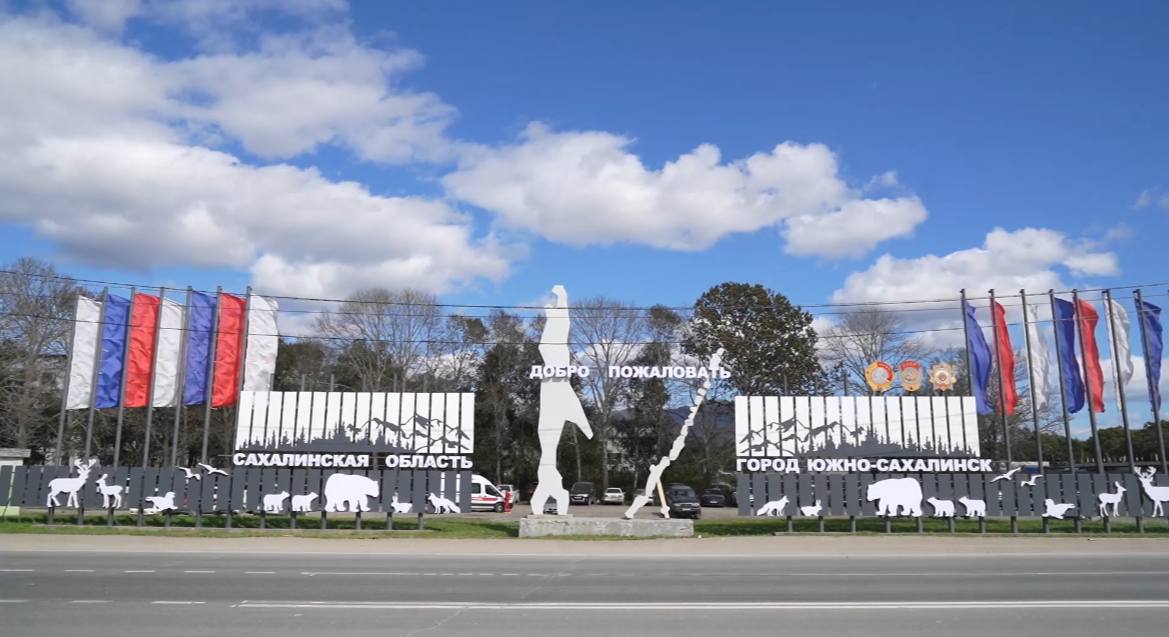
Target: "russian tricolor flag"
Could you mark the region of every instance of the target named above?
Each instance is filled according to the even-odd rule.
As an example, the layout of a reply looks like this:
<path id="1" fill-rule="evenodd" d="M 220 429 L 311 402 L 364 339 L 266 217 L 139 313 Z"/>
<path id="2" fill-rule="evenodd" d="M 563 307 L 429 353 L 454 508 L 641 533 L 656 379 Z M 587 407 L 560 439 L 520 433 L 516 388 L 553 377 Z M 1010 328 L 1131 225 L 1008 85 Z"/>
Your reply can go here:
<path id="1" fill-rule="evenodd" d="M 181 399 L 184 405 L 204 404 L 210 396 L 212 408 L 235 405 L 243 373 L 244 390 L 268 390 L 274 373 L 278 335 L 276 320 L 277 305 L 273 300 L 253 294 L 249 299 L 231 294 L 212 295 L 191 291 L 188 306 L 154 295 L 135 293 L 132 299 L 110 294 L 101 301 L 79 296 L 76 308 L 66 402 L 66 409 L 129 407 L 169 407 Z"/>

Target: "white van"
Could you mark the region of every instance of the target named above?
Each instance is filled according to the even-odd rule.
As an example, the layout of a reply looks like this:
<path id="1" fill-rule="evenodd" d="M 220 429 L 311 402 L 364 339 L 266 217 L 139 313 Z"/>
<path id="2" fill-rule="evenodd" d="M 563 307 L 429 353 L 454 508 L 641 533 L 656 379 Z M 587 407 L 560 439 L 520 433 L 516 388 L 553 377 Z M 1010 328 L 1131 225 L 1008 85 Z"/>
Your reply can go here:
<path id="1" fill-rule="evenodd" d="M 494 484 L 484 477 L 478 474 L 473 474 L 471 489 L 471 511 L 486 511 L 503 512 L 505 508 L 505 496 Z"/>

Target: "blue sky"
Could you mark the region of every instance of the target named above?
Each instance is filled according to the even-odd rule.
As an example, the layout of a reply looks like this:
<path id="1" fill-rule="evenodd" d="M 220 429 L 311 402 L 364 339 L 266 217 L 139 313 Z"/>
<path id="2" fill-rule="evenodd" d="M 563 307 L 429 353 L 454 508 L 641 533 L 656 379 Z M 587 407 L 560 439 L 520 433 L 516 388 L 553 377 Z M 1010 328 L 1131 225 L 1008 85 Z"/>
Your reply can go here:
<path id="1" fill-rule="evenodd" d="M 337 297 L 367 285 L 418 287 L 455 303 L 528 303 L 559 282 L 577 297 L 602 294 L 641 304 L 689 305 L 708 286 L 727 280 L 761 282 L 802 303 L 938 298 L 959 290 L 1090 287 L 1166 281 L 1159 237 L 1169 222 L 1169 7 L 1164 3 L 877 3 L 489 3 L 345 3 L 340 0 L 182 2 L 72 1 L 1 3 L 0 124 L 0 259 L 36 255 L 77 276 L 198 287 L 254 285 L 265 293 Z"/>

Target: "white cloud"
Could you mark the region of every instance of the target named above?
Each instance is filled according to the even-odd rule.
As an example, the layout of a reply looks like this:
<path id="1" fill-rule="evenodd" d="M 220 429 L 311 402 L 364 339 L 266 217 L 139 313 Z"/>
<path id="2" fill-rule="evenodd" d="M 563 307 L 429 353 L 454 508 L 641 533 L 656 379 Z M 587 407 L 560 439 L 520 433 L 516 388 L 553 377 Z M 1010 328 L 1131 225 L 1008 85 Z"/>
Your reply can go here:
<path id="1" fill-rule="evenodd" d="M 972 295 L 983 296 L 988 289 L 994 288 L 1005 294 L 1015 294 L 1020 288 L 1035 292 L 1065 288 L 1058 268 L 1066 269 L 1075 275 L 1111 276 L 1119 273 L 1116 255 L 1110 252 L 1091 252 L 1079 242 L 1068 239 L 1062 232 L 1043 228 L 1025 228 L 1013 231 L 996 228 L 987 234 L 983 245 L 942 255 L 926 255 L 914 258 L 897 258 L 887 254 L 880 256 L 869 268 L 852 273 L 832 296 L 834 302 L 865 302 L 916 299 L 955 298 L 959 289 L 966 288 Z"/>
<path id="2" fill-rule="evenodd" d="M 68 8 L 83 21 L 101 30 L 109 32 L 117 32 L 121 31 L 127 20 L 138 14 L 142 7 L 142 0 L 67 0 Z"/>
<path id="3" fill-rule="evenodd" d="M 444 133 L 456 111 L 435 95 L 398 90 L 392 84 L 401 74 L 422 65 L 422 55 L 410 50 L 386 51 L 361 45 L 346 28 L 328 28 L 304 34 L 262 37 L 257 51 L 203 55 L 168 65 L 179 88 L 193 93 L 195 98 L 184 103 L 184 115 L 195 122 L 204 122 L 241 141 L 247 150 L 267 158 L 288 158 L 308 152 L 323 144 L 334 143 L 348 148 L 364 159 L 396 163 L 447 159 L 450 155 L 450 145 Z"/>
<path id="4" fill-rule="evenodd" d="M 634 140 L 602 131 L 556 132 L 541 124 L 531 124 L 514 144 L 494 148 L 480 147 L 465 151 L 457 169 L 442 180 L 450 195 L 496 213 L 502 225 L 538 233 L 549 240 L 576 245 L 635 243 L 675 250 L 703 250 L 728 234 L 776 227 L 786 239 L 789 253 L 825 257 L 857 256 L 871 249 L 877 242 L 910 233 L 927 215 L 923 206 L 915 197 L 876 200 L 866 199 L 839 176 L 835 154 L 821 144 L 782 143 L 769 151 L 724 164 L 717 147 L 706 143 L 654 170 L 628 149 Z M 870 230 L 863 233 L 832 227 L 824 219 L 862 222 Z M 875 237 L 871 226 L 882 224 Z"/>
<path id="5" fill-rule="evenodd" d="M 1142 209 L 1148 207 L 1152 202 L 1152 192 L 1147 189 L 1140 193 L 1132 206 L 1136 209 Z"/>
<path id="6" fill-rule="evenodd" d="M 232 154 L 192 143 L 191 132 L 212 123 L 228 134 L 244 136 L 248 125 L 235 123 L 229 112 L 250 98 L 222 89 L 210 99 L 189 92 L 212 85 L 215 69 L 229 77 L 234 64 L 224 55 L 163 62 L 81 27 L 40 19 L 0 19 L 0 161 L 0 221 L 30 225 L 75 257 L 129 268 L 192 265 L 250 269 L 260 290 L 273 293 L 342 293 L 370 284 L 441 291 L 482 279 L 499 280 L 508 274 L 509 250 L 489 237 L 475 237 L 469 219 L 444 202 L 417 197 L 379 197 L 357 183 L 329 181 L 314 170 L 282 164 L 252 165 Z M 237 56 L 234 83 L 272 71 L 270 89 L 287 88 L 290 99 L 334 71 L 350 89 L 344 78 L 365 77 L 368 82 L 397 63 L 396 55 L 361 52 L 353 41 L 340 43 L 340 49 L 316 50 L 302 41 L 286 40 L 251 55 Z M 329 124 L 299 121 L 259 131 L 253 141 L 261 147 L 283 131 L 300 141 L 318 139 Z M 372 122 L 366 132 L 333 130 L 335 135 L 369 135 L 388 128 Z M 364 61 L 371 66 L 346 73 L 342 66 Z M 342 110 L 326 115 L 340 121 L 348 119 Z"/>
<path id="7" fill-rule="evenodd" d="M 1169 193 L 1164 192 L 1156 188 L 1143 190 L 1133 205 L 1133 209 L 1143 209 L 1151 206 L 1155 206 L 1164 210 L 1169 210 Z"/>

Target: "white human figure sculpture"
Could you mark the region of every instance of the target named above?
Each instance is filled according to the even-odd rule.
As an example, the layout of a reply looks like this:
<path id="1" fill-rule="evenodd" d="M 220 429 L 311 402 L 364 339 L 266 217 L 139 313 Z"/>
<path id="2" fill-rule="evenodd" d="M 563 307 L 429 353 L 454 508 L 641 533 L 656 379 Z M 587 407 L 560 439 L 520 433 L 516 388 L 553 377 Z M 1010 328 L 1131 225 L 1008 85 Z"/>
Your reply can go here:
<path id="1" fill-rule="evenodd" d="M 557 515 L 567 514 L 569 495 L 556 464 L 557 450 L 565 422 L 576 425 L 586 437 L 591 439 L 593 434 L 579 399 L 570 383 L 569 377 L 553 377 L 542 378 L 540 390 L 540 410 L 537 427 L 541 453 L 537 473 L 538 483 L 530 502 L 533 515 L 542 515 L 548 498 L 556 500 Z M 561 284 L 551 289 L 556 298 L 555 305 L 545 305 L 546 320 L 542 334 L 539 349 L 545 367 L 567 368 L 571 362 L 569 346 L 570 319 L 566 289 Z"/>

